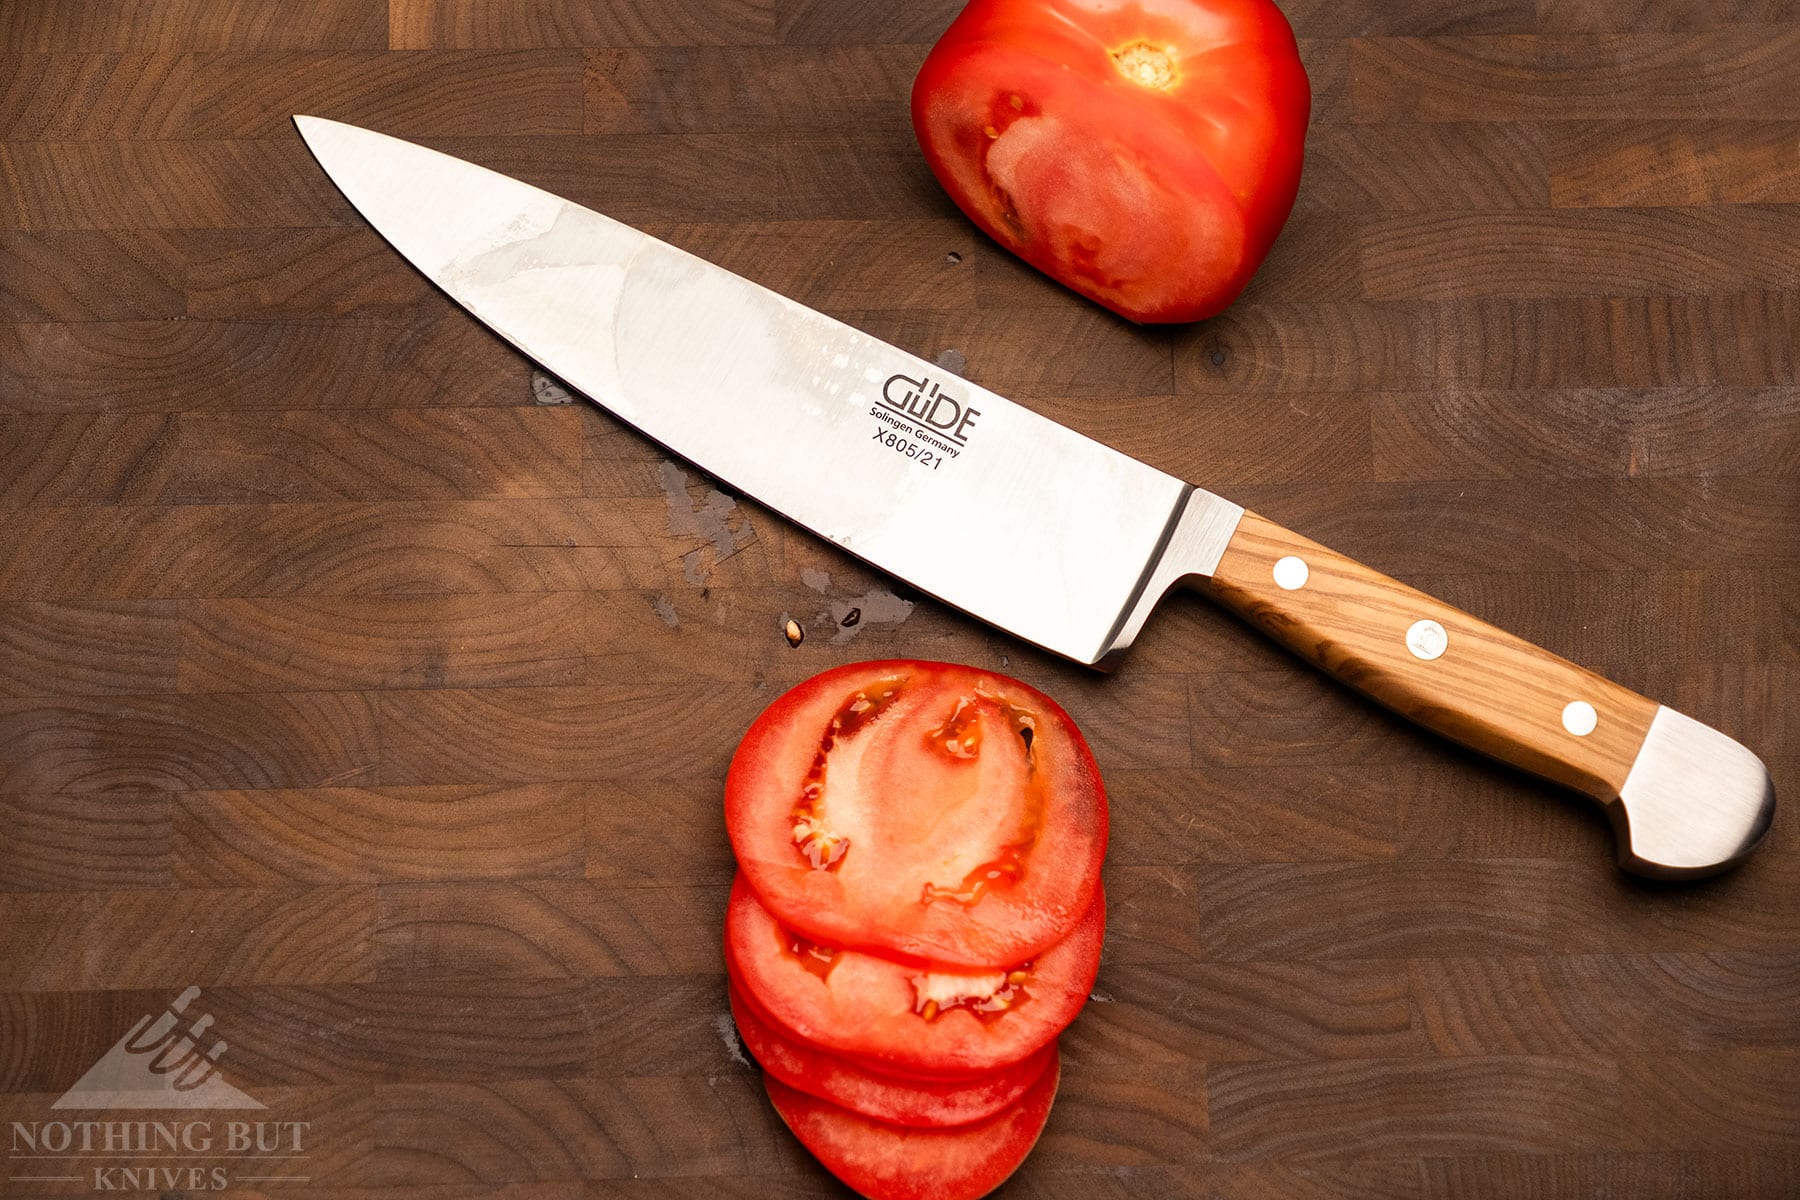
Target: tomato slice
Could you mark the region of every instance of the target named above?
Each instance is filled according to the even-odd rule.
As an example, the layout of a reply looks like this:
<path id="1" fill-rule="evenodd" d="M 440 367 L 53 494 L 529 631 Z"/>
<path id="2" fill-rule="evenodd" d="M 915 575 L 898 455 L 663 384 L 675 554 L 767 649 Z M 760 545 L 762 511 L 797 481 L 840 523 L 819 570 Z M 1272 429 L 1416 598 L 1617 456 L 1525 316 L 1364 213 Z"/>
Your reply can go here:
<path id="1" fill-rule="evenodd" d="M 1067 936 L 1093 904 L 1107 839 L 1107 801 L 1091 752 L 1065 712 L 1040 692 L 1002 675 L 959 665 L 905 660 L 853 664 L 818 675 L 783 695 L 754 721 L 732 761 L 726 788 L 727 828 L 740 866 L 763 901 L 783 923 L 811 940 L 933 963 L 989 969 L 1029 959 Z"/>
<path id="2" fill-rule="evenodd" d="M 1018 1099 L 1050 1065 L 1056 1050 L 1050 1046 L 1015 1065 L 971 1080 L 939 1082 L 903 1079 L 860 1068 L 844 1058 L 813 1048 L 783 1033 L 734 987 L 730 988 L 731 1011 L 746 1048 L 769 1075 L 787 1086 L 884 1122 L 911 1127 L 942 1127 L 966 1124 L 988 1118 Z"/>
<path id="3" fill-rule="evenodd" d="M 881 1122 L 788 1087 L 767 1074 L 763 1081 L 773 1106 L 798 1139 L 838 1178 L 871 1200 L 976 1200 L 1000 1185 L 1023 1163 L 1044 1128 L 1061 1073 L 1052 1048 L 1052 1063 L 1016 1102 L 980 1122 L 946 1128 L 909 1128 Z"/>
<path id="4" fill-rule="evenodd" d="M 785 928 L 761 903 L 740 871 L 728 904 L 725 935 L 729 973 L 760 1009 L 802 1041 L 833 1052 L 852 1056 L 883 1072 L 941 1077 L 991 1072 L 1023 1060 L 1047 1046 L 1081 1010 L 1096 977 L 1104 931 L 1104 901 L 1101 895 L 1071 935 L 1036 958 L 982 973 L 908 964 L 863 952 L 820 946 Z"/>

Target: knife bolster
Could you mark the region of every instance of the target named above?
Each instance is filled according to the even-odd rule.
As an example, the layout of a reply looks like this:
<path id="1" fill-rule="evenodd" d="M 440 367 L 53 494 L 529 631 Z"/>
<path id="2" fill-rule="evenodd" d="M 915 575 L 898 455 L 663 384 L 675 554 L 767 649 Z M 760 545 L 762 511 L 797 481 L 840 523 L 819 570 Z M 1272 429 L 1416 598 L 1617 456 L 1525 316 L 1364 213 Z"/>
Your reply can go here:
<path id="1" fill-rule="evenodd" d="M 1213 574 L 1245 511 L 1241 506 L 1189 485 L 1166 524 L 1159 543 L 1117 621 L 1091 665 L 1105 672 L 1114 669 L 1159 604 L 1174 587 Z"/>
<path id="2" fill-rule="evenodd" d="M 1560 657 L 1252 513 L 1244 514 L 1212 577 L 1196 583 L 1203 592 L 1327 673 L 1422 726 L 1507 763 L 1585 793 L 1605 807 L 1618 833 L 1620 864 L 1638 873 L 1671 876 L 1710 873 L 1744 856 L 1766 830 L 1773 805 L 1773 788 L 1759 759 L 1730 738 Z"/>

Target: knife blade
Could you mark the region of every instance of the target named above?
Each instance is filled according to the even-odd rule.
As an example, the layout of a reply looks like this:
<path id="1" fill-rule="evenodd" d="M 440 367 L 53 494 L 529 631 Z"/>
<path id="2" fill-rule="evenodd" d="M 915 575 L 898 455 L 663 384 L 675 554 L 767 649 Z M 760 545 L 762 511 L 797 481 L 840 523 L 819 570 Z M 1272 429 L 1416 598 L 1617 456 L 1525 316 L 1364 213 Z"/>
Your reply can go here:
<path id="1" fill-rule="evenodd" d="M 1665 878 L 1707 875 L 1743 859 L 1772 822 L 1774 787 L 1763 762 L 1734 739 L 1197 487 L 1114 450 L 910 354 L 624 224 L 502 174 L 388 135 L 317 117 L 295 116 L 297 129 L 328 176 L 377 231 L 432 282 L 526 355 L 656 442 L 824 539 L 945 602 L 1049 651 L 1104 670 L 1117 664 L 1163 596 L 1180 584 L 1209 596 L 1328 673 L 1430 730 L 1592 797 L 1612 820 L 1624 869 Z M 1010 530 L 1006 538 L 975 538 L 969 512 Z"/>

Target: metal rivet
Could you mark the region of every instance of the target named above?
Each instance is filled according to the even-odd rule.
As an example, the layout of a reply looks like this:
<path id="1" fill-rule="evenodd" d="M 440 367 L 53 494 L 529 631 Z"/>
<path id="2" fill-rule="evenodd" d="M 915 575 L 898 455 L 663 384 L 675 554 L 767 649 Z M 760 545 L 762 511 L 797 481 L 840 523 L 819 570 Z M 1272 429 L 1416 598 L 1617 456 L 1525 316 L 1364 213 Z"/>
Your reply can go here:
<path id="1" fill-rule="evenodd" d="M 1409 627 L 1406 634 L 1406 644 L 1410 652 L 1419 659 L 1429 661 L 1441 657 L 1447 649 L 1447 633 L 1437 621 L 1422 618 Z"/>
<path id="2" fill-rule="evenodd" d="M 1574 736 L 1586 736 L 1597 727 L 1597 713 L 1594 707 L 1586 701 L 1578 700 L 1569 703 L 1562 711 L 1562 722 L 1565 729 Z"/>
<path id="3" fill-rule="evenodd" d="M 1303 559 L 1291 555 L 1280 558 L 1273 566 L 1273 577 L 1278 586 L 1285 590 L 1297 590 L 1304 586 L 1309 576 L 1309 568 Z"/>

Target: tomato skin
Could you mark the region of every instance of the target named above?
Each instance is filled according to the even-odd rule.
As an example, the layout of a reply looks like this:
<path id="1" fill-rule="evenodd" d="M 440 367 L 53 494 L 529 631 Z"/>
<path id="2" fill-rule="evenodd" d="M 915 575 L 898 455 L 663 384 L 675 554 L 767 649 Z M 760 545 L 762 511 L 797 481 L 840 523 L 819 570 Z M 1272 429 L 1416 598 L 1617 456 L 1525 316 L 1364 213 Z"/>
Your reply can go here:
<path id="1" fill-rule="evenodd" d="M 1014 1066 L 966 1081 L 929 1081 L 884 1075 L 799 1042 L 784 1032 L 734 985 L 729 988 L 730 1008 L 744 1045 L 768 1075 L 790 1087 L 877 1120 L 909 1127 L 943 1127 L 985 1120 L 1016 1101 L 1049 1066 L 1056 1052 L 1050 1046 Z"/>
<path id="2" fill-rule="evenodd" d="M 728 975 L 749 1000 L 795 1039 L 884 1073 L 925 1079 L 965 1077 L 1000 1070 L 1025 1059 L 1052 1043 L 1085 1005 L 1097 975 L 1104 932 L 1103 895 L 1066 940 L 1044 952 L 1030 967 L 1021 1002 L 1006 1011 L 980 1016 L 967 1007 L 948 1007 L 927 1018 L 919 1013 L 919 978 L 932 970 L 856 951 L 837 951 L 827 969 L 792 952 L 792 936 L 761 903 L 740 872 L 728 903 L 725 934 Z"/>
<path id="3" fill-rule="evenodd" d="M 955 203 L 987 234 L 1045 274 L 1135 322 L 1187 322 L 1215 315 L 1241 293 L 1287 219 L 1297 194 L 1312 96 L 1291 29 L 1272 0 L 971 0 L 927 56 L 912 88 L 912 120 L 927 162 Z M 1135 82 L 1130 67 L 1141 69 L 1149 82 Z"/>
<path id="4" fill-rule="evenodd" d="M 1021 1165 L 1043 1131 L 1060 1077 L 1060 1064 L 1055 1059 L 1019 1100 L 992 1116 L 976 1123 L 936 1129 L 909 1128 L 883 1123 L 790 1088 L 765 1075 L 764 1086 L 779 1115 L 799 1139 L 835 1176 L 870 1200 L 977 1200 L 1001 1185 Z"/>
<path id="5" fill-rule="evenodd" d="M 1015 679 L 957 664 L 893 660 L 850 664 L 811 678 L 777 699 L 751 726 L 732 761 L 726 784 L 726 825 L 738 862 L 758 896 L 783 924 L 818 943 L 866 950 L 915 962 L 983 969 L 1022 962 L 1064 938 L 1093 906 L 1106 846 L 1108 818 L 1104 788 L 1090 751 L 1069 716 L 1049 698 Z M 822 868 L 801 852 L 795 815 L 821 762 L 820 821 L 848 830 L 841 858 Z M 980 745 L 965 757 L 949 756 L 927 737 L 962 712 Z M 831 735 L 832 722 L 856 696 L 882 697 L 890 688 L 897 696 L 853 732 Z M 991 870 L 999 882 L 981 883 L 971 902 L 943 898 L 946 890 Z M 1033 723 L 1029 741 L 1011 727 L 1022 713 Z"/>

